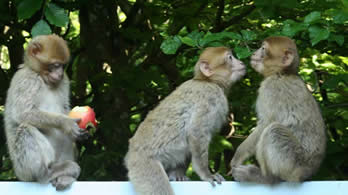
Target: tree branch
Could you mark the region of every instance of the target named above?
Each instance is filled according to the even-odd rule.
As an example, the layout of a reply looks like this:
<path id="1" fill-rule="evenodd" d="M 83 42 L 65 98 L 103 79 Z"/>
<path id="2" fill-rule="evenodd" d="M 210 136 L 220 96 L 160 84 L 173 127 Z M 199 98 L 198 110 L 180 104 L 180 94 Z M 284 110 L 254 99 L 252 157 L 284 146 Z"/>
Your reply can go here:
<path id="1" fill-rule="evenodd" d="M 219 29 L 221 24 L 221 19 L 224 9 L 225 5 L 225 1 L 223 0 L 219 0 L 218 3 L 218 8 L 216 16 L 215 29 Z"/>
<path id="2" fill-rule="evenodd" d="M 222 23 L 211 31 L 215 32 L 219 32 L 230 26 L 234 24 L 238 24 L 238 22 L 251 13 L 256 8 L 255 5 L 251 5 L 245 10 L 241 13 L 241 14 L 231 18 L 229 21 L 222 22 Z"/>

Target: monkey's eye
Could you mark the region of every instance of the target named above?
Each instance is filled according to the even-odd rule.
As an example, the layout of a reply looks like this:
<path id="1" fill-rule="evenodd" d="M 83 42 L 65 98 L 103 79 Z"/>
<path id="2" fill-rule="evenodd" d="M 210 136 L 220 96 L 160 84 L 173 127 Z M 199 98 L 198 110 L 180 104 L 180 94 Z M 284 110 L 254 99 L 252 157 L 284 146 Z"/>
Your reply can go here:
<path id="1" fill-rule="evenodd" d="M 51 69 L 63 67 L 65 66 L 65 64 L 59 63 L 51 63 L 53 64 L 48 64 L 48 67 Z"/>
<path id="2" fill-rule="evenodd" d="M 230 55 L 229 54 L 228 59 L 232 61 L 233 59 L 232 55 Z"/>
<path id="3" fill-rule="evenodd" d="M 65 64 L 59 63 L 51 63 L 53 64 L 48 64 L 47 66 L 47 70 L 50 72 L 54 71 L 61 68 L 64 68 Z"/>

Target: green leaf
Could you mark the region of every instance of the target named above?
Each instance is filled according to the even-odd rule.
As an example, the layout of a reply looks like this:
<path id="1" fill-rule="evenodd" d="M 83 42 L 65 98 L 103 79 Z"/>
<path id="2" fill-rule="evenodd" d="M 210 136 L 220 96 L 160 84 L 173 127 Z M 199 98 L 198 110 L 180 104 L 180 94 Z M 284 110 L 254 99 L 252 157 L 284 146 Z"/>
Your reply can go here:
<path id="1" fill-rule="evenodd" d="M 337 88 L 339 83 L 341 82 L 347 84 L 348 84 L 348 74 L 344 73 L 343 74 L 333 75 L 330 76 L 324 83 L 322 87 L 324 88 L 322 89 L 333 89 Z"/>
<path id="2" fill-rule="evenodd" d="M 312 46 L 316 45 L 319 42 L 323 40 L 329 39 L 328 38 L 330 34 L 330 33 L 327 29 L 317 26 L 311 26 L 310 28 L 309 26 L 308 32 L 309 30 L 309 35 L 311 40 Z"/>
<path id="3" fill-rule="evenodd" d="M 177 36 L 173 36 L 175 37 L 171 37 L 162 42 L 161 46 L 160 47 L 161 50 L 166 54 L 175 54 L 177 50 L 182 44 L 182 43 L 179 37 Z"/>
<path id="4" fill-rule="evenodd" d="M 200 45 L 202 46 L 206 46 L 208 44 L 213 43 L 211 42 L 221 41 L 228 38 L 229 39 L 237 40 L 241 40 L 242 38 L 240 34 L 232 32 L 226 32 L 212 33 L 208 32 L 203 38 L 202 40 L 201 38 Z"/>
<path id="5" fill-rule="evenodd" d="M 17 8 L 17 15 L 19 19 L 27 19 L 31 17 L 36 12 L 40 9 L 42 4 L 42 0 L 21 0 L 23 1 L 18 1 Z"/>
<path id="6" fill-rule="evenodd" d="M 283 1 L 285 0 L 273 0 L 272 3 L 274 6 L 287 8 L 290 9 L 294 8 L 298 6 L 299 6 L 298 0 L 289 0 Z M 264 1 L 267 3 L 270 1 Z"/>
<path id="7" fill-rule="evenodd" d="M 294 21 L 289 19 L 289 20 L 284 21 L 283 30 L 282 28 L 282 33 L 283 35 L 291 37 L 295 36 L 298 32 L 306 30 L 308 25 L 303 23 L 298 23 Z"/>
<path id="8" fill-rule="evenodd" d="M 245 30 L 241 30 L 242 35 L 244 40 L 251 41 L 251 40 L 255 40 L 257 38 L 257 34 L 252 31 Z"/>
<path id="9" fill-rule="evenodd" d="M 61 27 L 65 27 L 68 23 L 69 22 L 69 18 L 68 15 L 64 9 L 58 6 L 53 3 L 49 3 L 46 8 L 45 11 L 45 16 L 50 24 Z"/>
<path id="10" fill-rule="evenodd" d="M 250 56 L 252 53 L 248 48 L 244 47 L 236 46 L 233 51 L 234 51 L 234 52 L 239 59 L 242 59 Z"/>
<path id="11" fill-rule="evenodd" d="M 195 30 L 193 31 L 186 36 L 188 37 L 195 41 L 196 46 L 197 45 L 199 41 L 203 36 L 205 34 L 202 32 L 197 31 L 199 30 Z"/>
<path id="12" fill-rule="evenodd" d="M 33 37 L 40 35 L 45 35 L 52 34 L 52 32 L 50 26 L 43 20 L 41 20 L 37 22 L 32 28 L 31 33 Z"/>
<path id="13" fill-rule="evenodd" d="M 344 36 L 342 35 L 330 34 L 329 40 L 331 41 L 335 41 L 339 46 L 342 46 L 344 42 Z"/>
<path id="14" fill-rule="evenodd" d="M 182 43 L 183 43 L 192 47 L 195 47 L 196 46 L 196 42 L 192 39 L 190 37 L 186 36 L 187 37 L 179 37 Z"/>
<path id="15" fill-rule="evenodd" d="M 348 8 L 348 0 L 341 0 L 345 8 Z"/>
<path id="16" fill-rule="evenodd" d="M 319 21 L 321 17 L 321 13 L 317 11 L 313 11 L 304 18 L 304 23 L 311 24 L 312 24 L 318 21 L 318 19 Z"/>
<path id="17" fill-rule="evenodd" d="M 348 11 L 346 10 L 335 10 L 333 13 L 333 22 L 337 24 L 342 24 L 347 23 L 348 19 Z"/>

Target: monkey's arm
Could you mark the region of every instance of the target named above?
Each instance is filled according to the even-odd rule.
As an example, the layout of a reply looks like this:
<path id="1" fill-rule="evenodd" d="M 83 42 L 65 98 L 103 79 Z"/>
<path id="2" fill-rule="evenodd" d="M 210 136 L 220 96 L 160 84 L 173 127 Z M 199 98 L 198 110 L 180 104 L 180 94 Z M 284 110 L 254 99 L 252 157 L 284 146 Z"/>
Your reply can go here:
<path id="1" fill-rule="evenodd" d="M 233 158 L 230 163 L 231 168 L 240 165 L 247 159 L 256 153 L 256 149 L 257 141 L 261 134 L 263 129 L 258 126 L 257 126 L 253 132 L 247 137 L 247 139 L 240 144 L 235 153 Z"/>
<path id="2" fill-rule="evenodd" d="M 24 123 L 30 124 L 42 130 L 46 130 L 52 128 L 57 128 L 59 129 L 64 128 L 64 123 L 68 123 L 68 121 L 73 120 L 68 117 L 62 114 L 46 112 L 34 108 L 23 113 L 22 120 L 23 124 Z"/>
<path id="3" fill-rule="evenodd" d="M 11 113 L 11 118 L 18 124 L 25 123 L 34 126 L 42 131 L 49 131 L 54 128 L 61 130 L 68 134 L 72 134 L 74 138 L 81 135 L 80 129 L 76 123 L 77 119 L 72 119 L 65 115 L 60 113 L 57 109 L 57 113 L 51 112 L 43 111 L 39 109 L 39 105 L 42 100 L 42 87 L 44 84 L 40 78 L 29 72 L 25 72 L 23 69 L 19 74 L 15 75 L 11 84 L 12 88 L 10 87 L 8 94 L 9 101 L 11 105 L 9 107 Z M 46 106 L 52 106 L 51 104 Z"/>

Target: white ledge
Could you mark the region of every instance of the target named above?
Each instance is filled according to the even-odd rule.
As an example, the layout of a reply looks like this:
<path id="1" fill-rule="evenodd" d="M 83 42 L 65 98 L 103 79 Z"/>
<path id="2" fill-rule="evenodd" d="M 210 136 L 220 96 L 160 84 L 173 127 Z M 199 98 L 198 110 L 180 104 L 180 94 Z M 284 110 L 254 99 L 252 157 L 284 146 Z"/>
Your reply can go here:
<path id="1" fill-rule="evenodd" d="M 309 195 L 313 194 L 318 195 L 348 195 L 348 181 L 316 181 L 300 183 L 289 183 L 285 182 L 277 185 L 272 186 L 249 183 L 224 182 L 220 185 L 216 185 L 216 187 L 213 187 L 207 182 L 190 181 L 192 182 L 170 182 L 176 195 L 224 195 L 228 194 L 257 195 L 263 194 L 266 195 Z M 84 182 L 80 181 L 74 183 L 71 188 L 61 192 L 57 192 L 50 184 L 42 184 L 26 182 L 0 182 L 0 194 L 3 195 L 80 195 L 135 195 L 132 185 L 128 182 Z"/>

